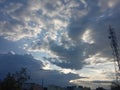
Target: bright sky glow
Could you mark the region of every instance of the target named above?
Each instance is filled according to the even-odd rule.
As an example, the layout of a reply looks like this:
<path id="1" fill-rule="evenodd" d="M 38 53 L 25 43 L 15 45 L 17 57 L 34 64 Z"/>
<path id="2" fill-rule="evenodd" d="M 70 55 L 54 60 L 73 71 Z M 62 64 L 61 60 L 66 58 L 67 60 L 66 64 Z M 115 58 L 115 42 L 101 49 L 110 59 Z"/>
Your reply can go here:
<path id="1" fill-rule="evenodd" d="M 94 40 L 92 38 L 92 34 L 91 30 L 87 29 L 89 30 L 86 30 L 82 36 L 82 40 L 86 43 L 93 44 L 94 42 Z"/>

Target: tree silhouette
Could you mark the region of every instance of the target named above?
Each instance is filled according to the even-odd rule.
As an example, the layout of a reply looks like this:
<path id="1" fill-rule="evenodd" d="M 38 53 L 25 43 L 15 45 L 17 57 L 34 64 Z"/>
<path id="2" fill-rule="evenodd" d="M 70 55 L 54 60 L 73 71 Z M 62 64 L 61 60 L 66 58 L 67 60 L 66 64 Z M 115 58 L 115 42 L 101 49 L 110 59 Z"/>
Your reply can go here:
<path id="1" fill-rule="evenodd" d="M 6 77 L 1 83 L 1 90 L 11 90 L 15 89 L 16 90 L 20 90 L 17 88 L 19 88 L 17 84 L 15 79 L 12 74 L 8 73 Z"/>
<path id="2" fill-rule="evenodd" d="M 111 90 L 120 90 L 120 86 L 111 86 Z"/>
<path id="3" fill-rule="evenodd" d="M 26 68 L 21 68 L 21 70 L 16 72 L 17 73 L 13 74 L 14 77 L 17 83 L 21 86 L 23 85 L 23 83 L 29 79 L 30 79 L 30 76 L 28 75 L 27 74 Z"/>
<path id="4" fill-rule="evenodd" d="M 95 89 L 98 90 L 107 90 L 102 87 L 99 87 Z"/>
<path id="5" fill-rule="evenodd" d="M 2 82 L 1 80 L 0 86 L 0 90 L 22 90 L 22 86 L 25 82 L 26 81 L 31 78 L 27 75 L 26 68 L 21 68 L 21 70 L 16 72 L 17 73 L 12 74 L 10 73 L 9 72 L 3 80 Z"/>

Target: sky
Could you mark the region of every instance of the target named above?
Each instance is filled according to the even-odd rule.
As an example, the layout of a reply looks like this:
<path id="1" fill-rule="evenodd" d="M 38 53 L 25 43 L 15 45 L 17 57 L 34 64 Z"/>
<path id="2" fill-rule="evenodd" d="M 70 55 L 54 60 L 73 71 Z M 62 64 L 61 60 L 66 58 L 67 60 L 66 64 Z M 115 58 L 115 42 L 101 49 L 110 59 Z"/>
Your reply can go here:
<path id="1" fill-rule="evenodd" d="M 108 87 L 110 82 L 115 79 L 114 67 L 113 62 L 112 50 L 110 46 L 110 41 L 108 38 L 109 34 L 108 30 L 108 26 L 111 25 L 115 29 L 116 35 L 118 39 L 118 44 L 120 37 L 120 31 L 119 33 L 120 26 L 119 24 L 120 20 L 119 15 L 120 17 L 120 0 L 0 0 L 0 77 L 3 78 L 5 74 L 9 71 L 13 72 L 21 67 L 26 67 L 31 75 L 31 80 L 35 82 L 40 83 L 44 77 L 45 84 L 56 84 L 61 86 L 74 84 L 77 85 L 91 86 L 93 89 L 99 85 L 106 87 Z"/>

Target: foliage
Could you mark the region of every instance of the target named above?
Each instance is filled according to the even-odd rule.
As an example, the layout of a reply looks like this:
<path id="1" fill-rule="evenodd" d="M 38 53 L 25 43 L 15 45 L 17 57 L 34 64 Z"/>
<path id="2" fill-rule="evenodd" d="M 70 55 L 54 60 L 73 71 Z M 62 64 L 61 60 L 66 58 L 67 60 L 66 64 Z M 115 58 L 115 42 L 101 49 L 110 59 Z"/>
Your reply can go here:
<path id="1" fill-rule="evenodd" d="M 111 86 L 111 90 L 120 90 L 120 86 L 119 82 L 112 82 Z"/>
<path id="2" fill-rule="evenodd" d="M 18 84 L 22 86 L 23 83 L 29 79 L 30 79 L 30 76 L 27 75 L 26 68 L 21 68 L 21 70 L 16 72 L 17 73 L 13 74 L 14 77 Z"/>
<path id="3" fill-rule="evenodd" d="M 95 89 L 98 90 L 107 90 L 102 87 L 99 87 Z"/>
<path id="4" fill-rule="evenodd" d="M 111 90 L 120 90 L 120 86 L 111 86 Z"/>
<path id="5" fill-rule="evenodd" d="M 26 81 L 31 78 L 27 75 L 26 68 L 21 68 L 21 70 L 16 72 L 16 73 L 13 74 L 9 73 L 7 75 L 1 82 L 0 85 L 0 90 L 21 90 L 22 88 L 22 86 L 25 82 Z"/>

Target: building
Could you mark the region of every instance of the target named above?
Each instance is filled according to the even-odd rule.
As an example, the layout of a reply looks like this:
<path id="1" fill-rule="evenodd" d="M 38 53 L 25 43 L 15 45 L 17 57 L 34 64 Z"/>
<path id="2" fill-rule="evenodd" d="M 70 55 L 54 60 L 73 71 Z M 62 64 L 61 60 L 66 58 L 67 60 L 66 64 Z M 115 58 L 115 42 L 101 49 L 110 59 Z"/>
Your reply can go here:
<path id="1" fill-rule="evenodd" d="M 83 90 L 92 90 L 88 87 L 84 87 Z"/>
<path id="2" fill-rule="evenodd" d="M 47 90 L 64 90 L 64 88 L 60 87 L 61 86 L 49 85 Z"/>
<path id="3" fill-rule="evenodd" d="M 81 86 L 69 86 L 64 90 L 83 90 L 83 87 Z"/>
<path id="4" fill-rule="evenodd" d="M 48 90 L 48 88 L 46 87 L 44 87 L 44 90 Z"/>
<path id="5" fill-rule="evenodd" d="M 40 84 L 30 83 L 25 83 L 23 86 L 23 90 L 43 90 L 42 86 L 38 85 Z"/>

